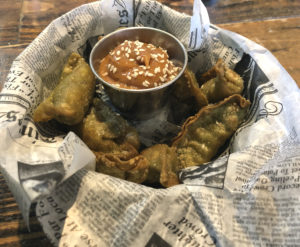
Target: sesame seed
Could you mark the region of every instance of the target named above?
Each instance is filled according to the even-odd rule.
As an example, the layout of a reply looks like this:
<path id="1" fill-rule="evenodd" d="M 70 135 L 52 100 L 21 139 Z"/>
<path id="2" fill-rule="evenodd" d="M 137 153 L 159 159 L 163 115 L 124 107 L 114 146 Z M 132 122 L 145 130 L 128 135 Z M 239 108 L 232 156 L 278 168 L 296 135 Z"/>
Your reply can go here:
<path id="1" fill-rule="evenodd" d="M 129 58 L 129 54 L 127 53 L 124 55 L 128 58 Z"/>
<path id="2" fill-rule="evenodd" d="M 142 85 L 146 87 L 149 87 L 150 83 L 150 81 L 149 83 L 146 79 L 145 81 L 143 81 Z"/>
<path id="3" fill-rule="evenodd" d="M 153 74 L 149 72 L 147 76 L 151 77 L 155 76 Z"/>
<path id="4" fill-rule="evenodd" d="M 135 59 L 140 60 L 141 58 L 141 56 L 137 56 L 137 58 Z"/>
<path id="5" fill-rule="evenodd" d="M 117 69 L 115 66 L 113 69 L 113 73 L 116 73 Z"/>
<path id="6" fill-rule="evenodd" d="M 161 77 L 159 77 L 162 83 L 163 82 L 165 81 L 165 78 Z"/>
<path id="7" fill-rule="evenodd" d="M 107 76 L 109 74 L 106 72 L 102 74 L 104 75 L 102 76 Z"/>
<path id="8" fill-rule="evenodd" d="M 131 76 L 127 75 L 127 79 L 130 80 L 132 79 Z"/>
<path id="9" fill-rule="evenodd" d="M 116 57 L 115 60 L 117 60 L 117 61 L 121 59 L 120 57 Z"/>
<path id="10" fill-rule="evenodd" d="M 156 67 L 154 70 L 155 75 L 156 74 L 160 72 L 160 70 L 161 72 L 160 67 Z"/>
<path id="11" fill-rule="evenodd" d="M 109 69 L 109 71 L 112 65 L 110 64 L 108 64 L 107 67 Z"/>
<path id="12" fill-rule="evenodd" d="M 139 75 L 141 75 L 145 73 L 143 71 L 139 71 Z"/>
<path id="13" fill-rule="evenodd" d="M 129 61 L 136 61 L 132 58 L 130 58 Z"/>
<path id="14" fill-rule="evenodd" d="M 120 54 L 120 50 L 119 50 L 116 52 L 119 57 Z"/>
<path id="15" fill-rule="evenodd" d="M 155 87 L 158 85 L 155 81 L 154 84 Z"/>
<path id="16" fill-rule="evenodd" d="M 124 51 L 124 47 L 122 45 L 121 50 Z"/>

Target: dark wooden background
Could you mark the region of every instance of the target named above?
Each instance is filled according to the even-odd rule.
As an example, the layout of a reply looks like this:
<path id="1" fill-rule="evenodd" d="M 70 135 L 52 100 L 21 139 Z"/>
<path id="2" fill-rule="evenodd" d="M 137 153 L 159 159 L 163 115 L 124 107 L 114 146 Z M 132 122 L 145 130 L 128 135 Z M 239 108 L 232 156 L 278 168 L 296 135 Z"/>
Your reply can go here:
<path id="1" fill-rule="evenodd" d="M 211 22 L 223 28 L 236 32 L 254 41 L 270 50 L 297 83 L 300 87 L 300 64 L 299 60 L 300 54 L 300 0 L 215 0 L 207 1 L 203 1 L 207 8 L 210 16 Z M 82 4 L 91 2 L 93 1 L 87 0 L 0 0 L 0 90 L 6 77 L 12 62 L 21 51 L 54 19 L 68 11 Z M 15 201 L 4 180 L 3 176 L 0 173 L 0 246 L 51 246 L 50 242 L 46 238 L 36 218 L 31 215 L 32 225 L 32 230 L 29 234 L 25 226 Z M 193 0 L 159 0 L 163 3 L 176 10 L 190 14 L 192 13 Z"/>

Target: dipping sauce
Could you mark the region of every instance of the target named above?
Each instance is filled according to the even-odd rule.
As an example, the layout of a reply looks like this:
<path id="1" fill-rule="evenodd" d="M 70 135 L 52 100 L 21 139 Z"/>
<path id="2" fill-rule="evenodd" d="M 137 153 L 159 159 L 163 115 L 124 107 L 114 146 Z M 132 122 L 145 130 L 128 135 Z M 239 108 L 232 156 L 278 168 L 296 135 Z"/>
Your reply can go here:
<path id="1" fill-rule="evenodd" d="M 98 72 L 105 81 L 117 87 L 131 89 L 143 89 L 156 87 L 174 79 L 179 72 L 181 68 L 174 65 L 172 61 L 170 61 L 166 50 L 156 46 L 138 41 L 131 41 L 125 40 L 125 41 L 109 52 L 109 54 L 101 60 Z"/>

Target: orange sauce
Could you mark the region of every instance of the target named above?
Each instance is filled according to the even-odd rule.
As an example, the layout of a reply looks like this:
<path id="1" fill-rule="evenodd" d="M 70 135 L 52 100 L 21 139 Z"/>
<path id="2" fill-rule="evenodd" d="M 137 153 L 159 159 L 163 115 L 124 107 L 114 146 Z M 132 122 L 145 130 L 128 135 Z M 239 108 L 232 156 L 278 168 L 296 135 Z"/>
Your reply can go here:
<path id="1" fill-rule="evenodd" d="M 134 89 L 141 89 L 157 87 L 175 78 L 181 69 L 175 66 L 170 60 L 166 50 L 165 50 L 160 47 L 155 47 L 154 45 L 145 43 L 138 41 L 130 41 L 126 40 L 114 49 L 105 57 L 101 61 L 98 72 L 103 79 L 107 82 L 121 88 Z"/>

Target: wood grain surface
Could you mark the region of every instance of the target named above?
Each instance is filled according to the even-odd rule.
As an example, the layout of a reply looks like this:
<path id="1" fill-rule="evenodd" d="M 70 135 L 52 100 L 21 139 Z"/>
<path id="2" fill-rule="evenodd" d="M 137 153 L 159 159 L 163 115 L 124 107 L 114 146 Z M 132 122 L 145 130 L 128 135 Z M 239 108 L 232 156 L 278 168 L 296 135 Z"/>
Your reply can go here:
<path id="1" fill-rule="evenodd" d="M 291 18 L 286 18 L 274 19 L 262 21 L 246 22 L 226 24 L 219 24 L 218 26 L 223 28 L 240 34 L 246 37 L 267 48 L 279 61 L 300 87 L 300 64 L 299 60 L 300 52 L 300 17 L 293 17 Z"/>
<path id="2" fill-rule="evenodd" d="M 45 247 L 52 246 L 51 244 L 43 232 L 41 227 L 38 221 L 34 215 L 34 210 L 31 211 L 30 221 L 31 223 L 29 232 L 23 220 L 17 204 L 10 191 L 4 179 L 2 174 L 0 172 L 0 247 L 20 247 L 29 246 L 27 247 L 41 246 Z"/>
<path id="3" fill-rule="evenodd" d="M 270 50 L 283 66 L 300 86 L 300 65 L 299 61 L 300 53 L 300 1 L 294 0 L 212 0 L 203 0 L 209 12 L 211 22 L 221 27 L 240 34 L 254 41 Z M 6 77 L 12 62 L 41 31 L 53 20 L 70 10 L 85 3 L 94 2 L 90 0 L 0 0 L 0 89 Z M 0 246 L 52 246 L 44 234 L 33 212 L 31 218 L 31 232 L 28 232 L 16 203 L 2 175 L 0 173 Z M 192 14 L 193 0 L 161 0 L 159 1 L 170 7 L 186 14 Z"/>

